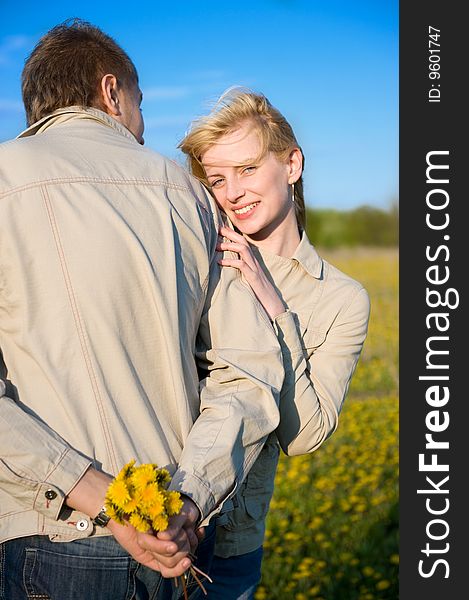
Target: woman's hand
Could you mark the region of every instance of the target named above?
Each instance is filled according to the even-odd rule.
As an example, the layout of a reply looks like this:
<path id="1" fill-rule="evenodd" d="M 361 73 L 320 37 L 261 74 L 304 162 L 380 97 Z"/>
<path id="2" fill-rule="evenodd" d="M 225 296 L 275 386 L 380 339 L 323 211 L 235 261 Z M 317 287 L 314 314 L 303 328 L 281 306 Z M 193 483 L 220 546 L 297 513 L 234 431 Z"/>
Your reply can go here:
<path id="1" fill-rule="evenodd" d="M 227 242 L 219 242 L 217 246 L 217 250 L 234 252 L 239 255 L 239 259 L 229 258 L 223 258 L 218 261 L 220 265 L 232 267 L 236 268 L 240 271 L 271 319 L 272 320 L 280 314 L 285 312 L 285 307 L 281 299 L 268 279 L 259 263 L 253 254 L 248 242 L 244 237 L 231 229 L 226 227 L 221 227 L 219 231 L 220 235 L 231 241 Z"/>

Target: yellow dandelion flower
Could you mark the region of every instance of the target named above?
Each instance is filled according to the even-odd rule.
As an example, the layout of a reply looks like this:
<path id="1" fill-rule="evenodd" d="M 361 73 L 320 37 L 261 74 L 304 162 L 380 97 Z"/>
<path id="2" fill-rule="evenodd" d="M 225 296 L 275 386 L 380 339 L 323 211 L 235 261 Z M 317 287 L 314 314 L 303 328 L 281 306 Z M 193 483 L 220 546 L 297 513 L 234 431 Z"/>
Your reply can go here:
<path id="1" fill-rule="evenodd" d="M 113 504 L 107 503 L 106 504 L 106 511 L 109 516 L 114 520 L 120 524 L 124 524 L 125 521 L 122 517 L 121 511 L 117 510 Z"/>
<path id="2" fill-rule="evenodd" d="M 257 589 L 255 596 L 255 599 L 258 600 L 266 600 L 267 596 L 267 593 L 265 588 L 261 586 Z"/>
<path id="3" fill-rule="evenodd" d="M 168 520 L 167 516 L 163 515 L 159 515 L 154 519 L 152 521 L 152 526 L 155 531 L 163 531 L 167 529 L 168 525 Z"/>
<path id="4" fill-rule="evenodd" d="M 148 517 L 152 521 L 158 517 L 163 514 L 164 515 L 165 513 L 164 506 L 163 502 L 158 502 L 146 509 L 146 513 Z"/>
<path id="5" fill-rule="evenodd" d="M 380 580 L 376 585 L 376 589 L 379 590 L 384 590 L 389 588 L 391 584 L 390 583 L 388 580 Z"/>
<path id="6" fill-rule="evenodd" d="M 171 478 L 170 474 L 168 470 L 163 468 L 159 468 L 158 470 L 157 468 L 155 474 L 156 480 L 160 485 L 164 485 L 170 482 Z"/>
<path id="7" fill-rule="evenodd" d="M 130 461 L 121 469 L 121 470 L 115 479 L 118 480 L 124 480 L 133 472 L 135 463 L 135 459 L 134 459 Z"/>
<path id="8" fill-rule="evenodd" d="M 180 493 L 173 491 L 168 491 L 166 496 L 166 500 L 165 504 L 168 515 L 175 515 L 179 513 L 183 505 L 183 502 L 180 497 Z"/>
<path id="9" fill-rule="evenodd" d="M 321 589 L 321 587 L 320 585 L 316 585 L 312 587 L 311 587 L 308 592 L 310 596 L 317 596 Z"/>
<path id="10" fill-rule="evenodd" d="M 389 560 L 392 564 L 399 564 L 399 556 L 398 554 L 392 554 Z"/>
<path id="11" fill-rule="evenodd" d="M 369 566 L 365 566 L 362 570 L 362 573 L 366 576 L 368 577 L 373 575 L 374 574 L 374 570 L 373 568 Z"/>
<path id="12" fill-rule="evenodd" d="M 122 505 L 122 509 L 126 514 L 130 514 L 135 511 L 138 507 L 139 502 L 137 498 L 136 497 L 132 497 L 129 501 Z"/>
<path id="13" fill-rule="evenodd" d="M 154 482 L 155 478 L 155 473 L 154 468 L 152 464 L 144 464 L 136 468 L 130 476 L 130 480 L 132 484 L 137 490 L 146 486 L 149 484 Z"/>
<path id="14" fill-rule="evenodd" d="M 315 529 L 322 525 L 324 520 L 321 517 L 317 516 L 313 517 L 313 518 L 309 524 L 309 528 L 311 529 Z"/>
<path id="15" fill-rule="evenodd" d="M 139 495 L 141 506 L 147 509 L 154 505 L 158 504 L 163 506 L 164 500 L 162 495 L 155 484 L 150 484 L 139 490 Z"/>
<path id="16" fill-rule="evenodd" d="M 128 487 L 124 481 L 120 479 L 116 479 L 109 485 L 106 496 L 106 499 L 117 506 L 117 508 L 122 508 L 125 503 L 131 500 L 131 498 Z"/>
<path id="17" fill-rule="evenodd" d="M 149 526 L 146 520 L 140 515 L 136 512 L 135 512 L 130 515 L 129 519 L 129 523 L 133 526 L 140 532 L 144 532 L 148 531 L 149 527 Z"/>

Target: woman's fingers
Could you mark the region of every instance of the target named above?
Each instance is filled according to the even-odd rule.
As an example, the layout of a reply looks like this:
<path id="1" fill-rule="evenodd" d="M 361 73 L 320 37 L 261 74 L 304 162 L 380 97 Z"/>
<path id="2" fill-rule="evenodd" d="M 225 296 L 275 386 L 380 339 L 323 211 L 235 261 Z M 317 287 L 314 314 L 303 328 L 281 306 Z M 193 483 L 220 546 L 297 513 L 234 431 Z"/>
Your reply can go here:
<path id="1" fill-rule="evenodd" d="M 217 250 L 222 251 L 230 251 L 238 254 L 240 258 L 234 258 L 224 257 L 217 262 L 222 266 L 237 268 L 242 274 L 256 296 L 272 320 L 281 313 L 284 312 L 285 308 L 281 299 L 270 282 L 268 280 L 261 266 L 255 257 L 247 240 L 241 235 L 231 229 L 225 227 L 221 227 L 218 233 L 230 241 L 220 240 L 217 245 Z"/>
<path id="2" fill-rule="evenodd" d="M 244 236 L 227 227 L 222 226 L 219 230 L 220 235 L 229 239 L 234 242 L 244 243 L 244 244 L 248 245 L 248 243 L 244 237 Z"/>
<path id="3" fill-rule="evenodd" d="M 217 245 L 217 249 L 224 251 L 228 251 L 235 252 L 246 257 L 253 257 L 252 251 L 249 246 L 245 245 L 235 242 L 219 242 Z"/>
<path id="4" fill-rule="evenodd" d="M 242 273 L 247 274 L 247 272 L 252 273 L 252 269 L 250 267 L 246 262 L 241 259 L 228 258 L 225 258 L 218 260 L 218 265 L 232 267 L 239 269 Z"/>
<path id="5" fill-rule="evenodd" d="M 217 250 L 222 251 L 228 251 L 232 252 L 237 253 L 244 262 L 248 264 L 253 271 L 259 270 L 259 266 L 251 250 L 251 249 L 247 243 L 229 242 L 220 242 L 217 246 Z"/>

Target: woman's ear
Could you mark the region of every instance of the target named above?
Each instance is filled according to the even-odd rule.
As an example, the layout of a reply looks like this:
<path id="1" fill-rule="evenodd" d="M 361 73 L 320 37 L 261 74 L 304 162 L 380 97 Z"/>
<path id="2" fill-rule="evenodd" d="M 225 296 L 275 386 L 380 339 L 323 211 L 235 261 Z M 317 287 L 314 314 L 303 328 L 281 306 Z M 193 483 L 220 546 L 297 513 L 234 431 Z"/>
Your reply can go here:
<path id="1" fill-rule="evenodd" d="M 117 78 L 111 74 L 107 74 L 102 77 L 100 89 L 102 104 L 106 112 L 112 116 L 119 116 L 121 112 L 119 104 L 119 97 L 117 89 Z"/>
<path id="2" fill-rule="evenodd" d="M 299 148 L 296 148 L 291 151 L 288 161 L 289 177 L 288 182 L 290 185 L 298 181 L 302 174 L 303 166 L 303 159 L 301 151 Z"/>

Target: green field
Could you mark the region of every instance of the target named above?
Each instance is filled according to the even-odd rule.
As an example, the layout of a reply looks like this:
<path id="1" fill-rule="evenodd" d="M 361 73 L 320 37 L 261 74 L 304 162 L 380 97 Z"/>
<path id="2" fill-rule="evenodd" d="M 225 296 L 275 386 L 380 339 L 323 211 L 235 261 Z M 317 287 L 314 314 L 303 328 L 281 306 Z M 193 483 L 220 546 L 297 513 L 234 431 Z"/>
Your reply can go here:
<path id="1" fill-rule="evenodd" d="M 393 249 L 367 249 L 320 250 L 323 257 L 364 284 L 371 297 L 371 315 L 368 336 L 343 409 L 337 431 L 312 455 L 289 458 L 282 455 L 277 475 L 275 492 L 268 519 L 262 580 L 256 594 L 256 600 L 305 600 L 311 598 L 318 600 L 394 600 L 398 598 L 398 278 L 398 251 Z"/>

